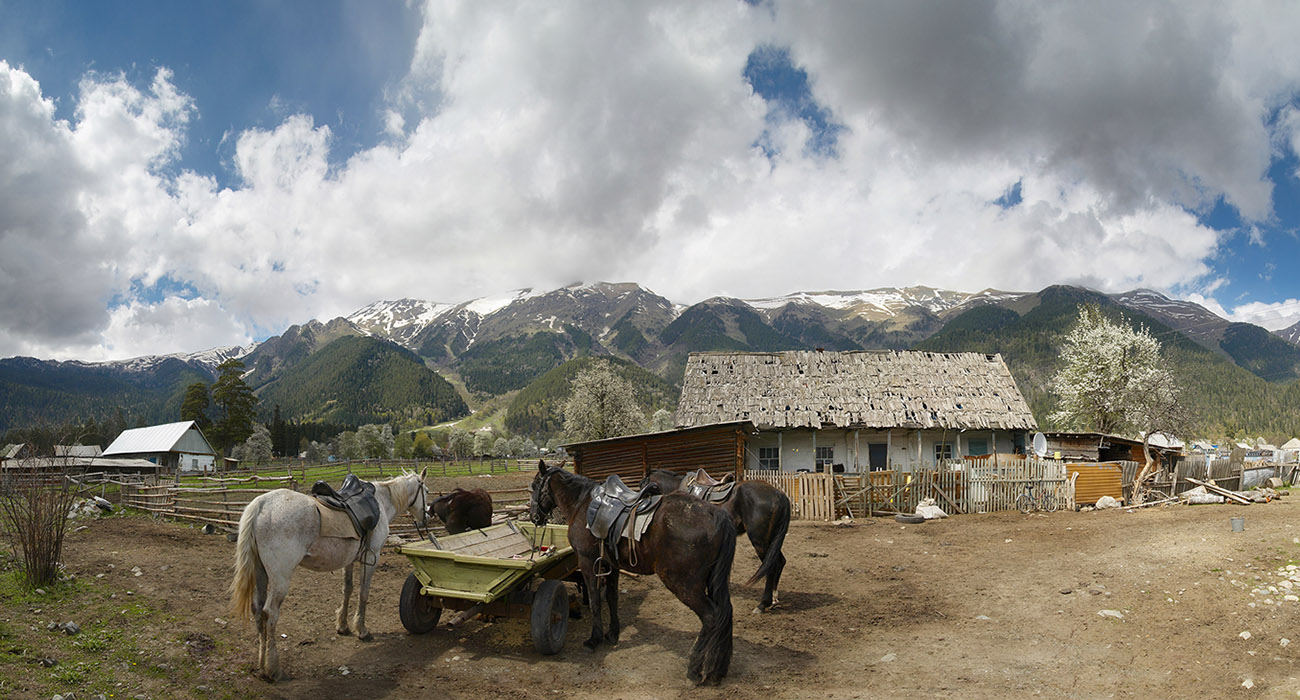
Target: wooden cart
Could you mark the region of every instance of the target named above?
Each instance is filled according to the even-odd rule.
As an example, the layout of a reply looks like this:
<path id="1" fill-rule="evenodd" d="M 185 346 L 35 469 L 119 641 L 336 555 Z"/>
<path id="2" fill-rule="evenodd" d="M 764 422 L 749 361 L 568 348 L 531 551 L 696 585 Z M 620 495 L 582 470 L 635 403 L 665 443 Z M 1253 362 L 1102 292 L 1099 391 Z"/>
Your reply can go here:
<path id="1" fill-rule="evenodd" d="M 577 557 L 567 539 L 567 526 L 560 525 L 535 526 L 530 523 L 509 521 L 487 528 L 400 546 L 397 550 L 409 559 L 416 570 L 408 576 L 401 594 L 399 611 L 402 624 L 412 634 L 424 634 L 436 628 L 443 609 L 461 611 L 449 624 L 453 626 L 477 614 L 529 618 L 534 646 L 542 654 L 556 654 L 563 646 L 569 621 L 569 594 L 563 580 L 577 570 Z"/>

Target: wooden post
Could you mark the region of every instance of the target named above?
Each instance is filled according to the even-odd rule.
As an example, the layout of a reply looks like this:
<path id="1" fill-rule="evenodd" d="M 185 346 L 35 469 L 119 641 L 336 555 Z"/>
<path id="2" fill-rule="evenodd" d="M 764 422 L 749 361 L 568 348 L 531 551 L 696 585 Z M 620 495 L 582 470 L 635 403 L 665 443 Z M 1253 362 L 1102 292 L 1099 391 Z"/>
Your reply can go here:
<path id="1" fill-rule="evenodd" d="M 783 435 L 784 431 L 777 431 L 778 441 L 778 456 L 777 465 L 778 471 L 784 471 L 783 450 Z"/>
<path id="2" fill-rule="evenodd" d="M 854 459 L 853 463 L 855 472 L 861 472 L 860 463 L 860 429 L 854 429 Z"/>
<path id="3" fill-rule="evenodd" d="M 886 442 L 886 451 L 885 470 L 889 470 L 892 469 L 892 428 L 887 429 Z"/>
<path id="4" fill-rule="evenodd" d="M 819 430 L 815 427 L 812 431 L 812 450 L 814 462 L 812 473 L 817 473 L 817 458 L 818 460 L 817 451 L 817 438 Z"/>

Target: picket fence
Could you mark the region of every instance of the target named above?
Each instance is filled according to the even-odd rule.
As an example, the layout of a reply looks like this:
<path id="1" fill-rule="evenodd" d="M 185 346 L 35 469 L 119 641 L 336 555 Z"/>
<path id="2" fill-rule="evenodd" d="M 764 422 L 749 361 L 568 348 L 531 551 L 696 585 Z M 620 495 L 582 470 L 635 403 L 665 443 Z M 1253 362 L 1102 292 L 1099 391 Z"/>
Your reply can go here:
<path id="1" fill-rule="evenodd" d="M 1017 497 L 1028 489 L 1055 495 L 1062 509 L 1073 509 L 1075 505 L 1074 482 L 1062 460 L 1001 456 L 997 458 L 955 460 L 940 467 L 911 471 L 889 470 L 861 473 L 828 474 L 820 473 L 795 473 L 766 470 L 745 470 L 745 478 L 772 484 L 790 496 L 794 518 L 827 521 L 846 515 L 852 517 L 912 513 L 923 500 L 930 499 L 950 514 L 1015 510 Z"/>

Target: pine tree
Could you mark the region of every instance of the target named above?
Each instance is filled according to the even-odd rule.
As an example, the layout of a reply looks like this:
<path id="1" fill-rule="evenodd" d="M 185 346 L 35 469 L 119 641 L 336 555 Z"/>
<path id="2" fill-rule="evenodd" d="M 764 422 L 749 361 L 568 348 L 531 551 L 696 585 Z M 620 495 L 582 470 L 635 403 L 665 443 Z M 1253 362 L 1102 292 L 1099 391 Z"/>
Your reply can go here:
<path id="1" fill-rule="evenodd" d="M 227 449 L 244 441 L 252 434 L 257 404 L 257 398 L 242 377 L 245 365 L 237 359 L 232 358 L 221 363 L 218 367 L 219 376 L 212 386 L 212 399 L 219 411 L 220 417 L 214 422 L 214 447 L 223 452 Z"/>
<path id="2" fill-rule="evenodd" d="M 181 420 L 193 420 L 201 430 L 207 430 L 212 423 L 206 412 L 211 404 L 207 385 L 201 382 L 194 382 L 187 387 L 181 406 L 180 413 Z"/>

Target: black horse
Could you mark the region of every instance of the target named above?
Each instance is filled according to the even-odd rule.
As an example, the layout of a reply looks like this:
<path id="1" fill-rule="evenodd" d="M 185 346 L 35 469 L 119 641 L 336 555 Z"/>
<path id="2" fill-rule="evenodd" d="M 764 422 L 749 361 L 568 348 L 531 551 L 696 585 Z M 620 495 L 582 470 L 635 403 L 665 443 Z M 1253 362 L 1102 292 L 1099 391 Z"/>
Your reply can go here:
<path id="1" fill-rule="evenodd" d="M 445 525 L 451 535 L 474 529 L 482 529 L 491 525 L 493 506 L 490 494 L 482 489 L 468 490 L 457 488 L 450 492 L 432 501 L 429 506 L 429 512 L 439 518 Z"/>
<path id="2" fill-rule="evenodd" d="M 733 612 L 728 588 L 737 532 L 723 511 L 681 492 L 665 494 L 648 528 L 632 553 L 627 537 L 619 542 L 616 567 L 596 569 L 601 553 L 600 542 L 586 526 L 585 514 L 597 483 L 587 477 L 540 463 L 531 487 L 530 516 L 534 524 L 544 524 L 553 509 L 559 509 L 568 524 L 568 539 L 579 558 L 579 565 L 587 590 L 593 621 L 591 636 L 583 644 L 592 650 L 605 639 L 617 644 L 620 631 L 618 606 L 619 568 L 638 574 L 656 574 L 668 589 L 698 616 L 702 627 L 690 655 L 687 677 L 699 684 L 717 684 L 727 673 L 731 657 Z M 607 636 L 602 629 L 601 596 L 607 599 L 611 622 Z"/>
<path id="3" fill-rule="evenodd" d="M 729 515 L 738 533 L 746 533 L 762 564 L 745 585 L 749 585 L 766 576 L 765 591 L 755 612 L 762 613 L 778 603 L 777 588 L 786 560 L 781 551 L 789 526 L 791 511 L 790 499 L 779 489 L 762 481 L 742 481 L 736 485 L 727 501 L 716 504 Z M 663 492 L 678 491 L 684 479 L 682 474 L 657 468 L 647 476 L 647 480 L 657 484 Z"/>

